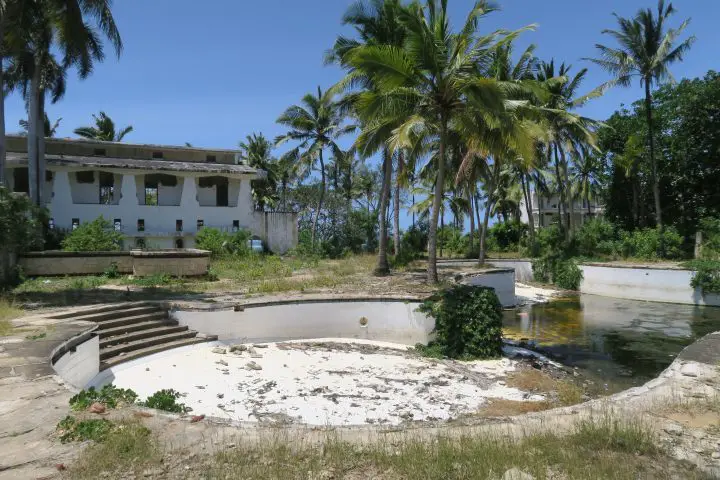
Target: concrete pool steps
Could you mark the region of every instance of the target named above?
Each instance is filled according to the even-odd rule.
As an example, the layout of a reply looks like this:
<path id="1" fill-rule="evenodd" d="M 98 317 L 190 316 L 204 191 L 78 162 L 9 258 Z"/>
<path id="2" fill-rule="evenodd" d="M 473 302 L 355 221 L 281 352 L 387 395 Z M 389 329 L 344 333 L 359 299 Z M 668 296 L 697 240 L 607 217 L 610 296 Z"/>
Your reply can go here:
<path id="1" fill-rule="evenodd" d="M 162 319 L 151 320 L 132 323 L 113 327 L 101 326 L 96 331 L 101 341 L 107 338 L 139 331 L 152 329 L 164 326 L 171 326 L 176 325 L 179 323 L 165 318 L 160 318 Z"/>
<path id="2" fill-rule="evenodd" d="M 189 330 L 187 326 L 169 324 L 158 326 L 154 328 L 136 331 L 113 336 L 100 340 L 100 346 L 101 350 L 107 348 L 118 345 L 127 344 L 135 341 L 182 332 L 186 332 Z"/>
<path id="3" fill-rule="evenodd" d="M 103 348 L 100 349 L 100 360 L 104 361 L 114 357 L 122 356 L 123 358 L 128 355 L 121 355 L 137 350 L 141 350 L 147 347 L 152 347 L 161 344 L 170 343 L 179 340 L 197 337 L 197 331 L 187 330 L 185 331 L 159 335 Z"/>
<path id="4" fill-rule="evenodd" d="M 102 313 L 121 310 L 125 310 L 136 307 L 151 306 L 146 302 L 124 302 L 122 303 L 108 304 L 96 306 L 83 307 L 50 315 L 49 318 L 56 319 L 74 319 L 80 316 L 96 313 Z"/>
<path id="5" fill-rule="evenodd" d="M 156 305 L 144 305 L 138 306 L 135 305 L 124 308 L 120 308 L 106 311 L 89 311 L 88 313 L 80 312 L 73 317 L 74 320 L 102 323 L 108 321 L 129 317 L 133 317 L 148 314 L 154 314 L 161 313 L 166 314 L 166 310 Z"/>
<path id="6" fill-rule="evenodd" d="M 101 359 L 100 368 L 101 371 L 115 366 L 121 363 L 157 353 L 181 347 L 214 341 L 217 340 L 217 336 L 195 336 L 196 337 L 167 342 L 128 352 L 123 355 L 119 355 L 105 360 Z M 197 331 L 192 334 L 197 335 Z"/>
<path id="7" fill-rule="evenodd" d="M 131 313 L 124 317 L 120 317 L 107 320 L 95 321 L 99 325 L 98 330 L 101 331 L 106 331 L 118 327 L 128 327 L 137 324 L 152 321 L 165 321 L 169 318 L 167 312 L 163 310 L 156 310 L 158 311 L 138 315 L 134 315 Z"/>

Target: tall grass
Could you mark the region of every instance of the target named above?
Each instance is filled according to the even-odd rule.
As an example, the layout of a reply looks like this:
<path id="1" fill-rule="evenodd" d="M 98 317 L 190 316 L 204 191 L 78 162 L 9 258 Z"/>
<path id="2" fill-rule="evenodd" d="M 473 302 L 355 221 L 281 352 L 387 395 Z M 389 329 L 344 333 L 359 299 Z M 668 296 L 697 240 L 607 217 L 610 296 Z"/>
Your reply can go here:
<path id="1" fill-rule="evenodd" d="M 17 318 L 23 315 L 23 310 L 14 305 L 9 299 L 0 298 L 0 337 L 9 335 L 14 330 L 11 321 L 12 319 Z"/>

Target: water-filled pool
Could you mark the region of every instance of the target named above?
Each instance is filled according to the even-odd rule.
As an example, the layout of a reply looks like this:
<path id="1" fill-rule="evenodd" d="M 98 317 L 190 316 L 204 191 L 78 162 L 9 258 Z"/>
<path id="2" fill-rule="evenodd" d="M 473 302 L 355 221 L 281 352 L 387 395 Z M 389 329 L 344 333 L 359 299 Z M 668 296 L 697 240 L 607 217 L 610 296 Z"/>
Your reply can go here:
<path id="1" fill-rule="evenodd" d="M 634 385 L 639 385 L 656 376 L 670 364 L 683 348 L 707 334 L 720 330 L 720 308 L 667 304 L 617 299 L 590 295 L 581 295 L 576 297 L 558 299 L 546 304 L 533 305 L 505 312 L 505 336 L 511 339 L 528 341 L 537 345 L 536 349 L 548 354 L 567 365 L 580 368 L 608 384 L 610 390 L 618 390 Z"/>

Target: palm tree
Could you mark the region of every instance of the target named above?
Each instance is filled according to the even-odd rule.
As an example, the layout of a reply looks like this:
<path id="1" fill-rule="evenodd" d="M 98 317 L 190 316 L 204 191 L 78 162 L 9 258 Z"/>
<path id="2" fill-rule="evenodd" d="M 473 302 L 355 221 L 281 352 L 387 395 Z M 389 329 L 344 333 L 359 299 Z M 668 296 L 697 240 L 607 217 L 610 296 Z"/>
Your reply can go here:
<path id="1" fill-rule="evenodd" d="M 29 80 L 28 99 L 28 153 L 30 193 L 31 200 L 36 204 L 40 204 L 40 192 L 38 179 L 44 168 L 44 136 L 41 131 L 41 119 L 44 119 L 44 101 L 43 78 L 48 66 L 53 64 L 51 52 L 56 51 L 60 53 L 63 61 L 59 62 L 63 71 L 75 66 L 80 77 L 85 79 L 92 71 L 94 62 L 104 60 L 104 49 L 96 31 L 99 31 L 109 39 L 118 56 L 122 48 L 122 42 L 111 11 L 111 0 L 33 0 L 23 3 L 22 13 L 12 19 L 14 33 L 13 50 L 15 59 L 20 63 Z"/>
<path id="2" fill-rule="evenodd" d="M 62 116 L 52 123 L 45 112 L 43 126 L 44 134 L 46 138 L 53 138 L 57 132 L 57 131 L 62 120 Z M 19 123 L 23 130 L 26 136 L 29 128 L 29 122 L 25 119 L 21 119 Z"/>
<path id="3" fill-rule="evenodd" d="M 326 62 L 339 64 L 348 70 L 348 76 L 335 88 L 342 89 L 357 87 L 361 90 L 371 91 L 376 89 L 371 76 L 361 69 L 350 64 L 349 60 L 356 49 L 369 46 L 391 45 L 399 48 L 403 45 L 406 35 L 406 29 L 401 20 L 401 14 L 404 9 L 400 0 L 359 0 L 350 6 L 343 17 L 343 24 L 353 26 L 359 36 L 358 40 L 340 36 L 326 56 Z M 387 223 L 385 214 L 390 198 L 393 164 L 393 155 L 386 143 L 391 134 L 391 129 L 387 128 L 377 132 L 374 137 L 363 137 L 358 145 L 360 152 L 367 157 L 379 150 L 382 150 L 383 175 L 380 202 L 378 262 L 374 272 L 378 275 L 386 275 L 390 271 L 387 255 Z M 403 152 L 399 151 L 396 156 L 397 162 L 394 203 L 395 223 L 394 233 L 395 253 L 399 251 L 399 194 L 401 182 L 400 174 L 403 163 Z M 356 95 L 351 92 L 344 101 L 353 108 Z"/>
<path id="4" fill-rule="evenodd" d="M 256 209 L 261 211 L 265 211 L 266 207 L 275 208 L 279 200 L 277 193 L 277 173 L 276 169 L 277 161 L 272 155 L 272 143 L 262 134 L 253 133 L 252 135 L 247 135 L 245 141 L 239 142 L 239 148 L 241 152 L 241 157 L 244 162 L 250 166 L 267 172 L 265 178 L 252 181 L 252 192 Z"/>
<path id="5" fill-rule="evenodd" d="M 300 105 L 294 105 L 290 107 L 277 119 L 277 123 L 285 126 L 290 129 L 286 134 L 278 136 L 275 141 L 276 147 L 290 141 L 300 142 L 297 146 L 284 155 L 285 160 L 294 163 L 297 167 L 301 178 L 305 178 L 310 175 L 318 162 L 321 179 L 321 191 L 319 196 L 317 210 L 313 221 L 311 235 L 311 243 L 314 247 L 319 217 L 322 209 L 326 188 L 326 170 L 322 151 L 329 147 L 333 152 L 339 152 L 341 148 L 334 142 L 341 136 L 352 131 L 352 126 L 342 126 L 342 119 L 339 107 L 334 98 L 335 93 L 331 90 L 324 92 L 318 86 L 317 95 L 308 94 L 303 97 Z"/>
<path id="6" fill-rule="evenodd" d="M 498 82 L 480 75 L 480 68 L 488 58 L 488 45 L 510 41 L 518 32 L 509 34 L 497 33 L 477 37 L 478 20 L 496 9 L 488 1 L 482 0 L 475 3 L 466 21 L 458 32 L 451 31 L 446 1 L 427 0 L 424 4 L 413 3 L 401 12 L 400 18 L 406 29 L 405 49 L 390 45 L 366 45 L 357 47 L 348 55 L 347 63 L 371 79 L 375 90 L 360 93 L 356 102 L 358 114 L 365 125 L 361 136 L 373 137 L 389 129 L 393 132 L 389 142 L 394 150 L 414 148 L 437 139 L 438 148 L 437 155 L 432 156 L 437 173 L 434 184 L 435 191 L 429 228 L 428 277 L 429 282 L 437 282 L 437 230 L 445 183 L 448 142 L 451 130 L 475 131 L 473 149 L 486 148 L 484 135 L 504 122 L 502 118 L 512 105 L 507 99 L 504 89 Z"/>
<path id="7" fill-rule="evenodd" d="M 96 126 L 92 127 L 87 126 L 78 128 L 74 130 L 75 134 L 81 137 L 94 140 L 113 142 L 121 142 L 125 136 L 133 131 L 133 126 L 127 126 L 116 132 L 115 122 L 104 112 L 100 110 L 99 115 L 92 114 Z"/>
<path id="8" fill-rule="evenodd" d="M 585 104 L 588 100 L 601 96 L 601 90 L 597 89 L 585 95 L 577 96 L 578 91 L 587 73 L 587 69 L 583 69 L 570 78 L 571 65 L 561 64 L 556 72 L 554 59 L 549 62 L 542 62 L 536 78 L 545 86 L 549 93 L 548 99 L 544 104 L 543 114 L 546 131 L 544 145 L 547 164 L 554 165 L 555 174 L 559 197 L 558 212 L 560 216 L 560 226 L 564 229 L 565 235 L 569 236 L 572 226 L 572 218 L 574 211 L 574 204 L 570 200 L 568 156 L 584 145 L 589 145 L 595 148 L 596 136 L 594 129 L 598 126 L 598 122 L 574 113 L 573 110 Z"/>
<path id="9" fill-rule="evenodd" d="M 575 158 L 571 171 L 571 181 L 575 188 L 575 193 L 585 201 L 587 210 L 588 216 L 592 216 L 591 204 L 590 199 L 596 196 L 599 192 L 602 184 L 601 177 L 603 173 L 603 165 L 600 158 L 586 149 L 582 149 L 581 154 Z"/>
<path id="10" fill-rule="evenodd" d="M 650 8 L 639 10 L 633 18 L 624 18 L 614 13 L 618 23 L 618 30 L 605 29 L 602 33 L 611 35 L 619 43 L 619 48 L 612 48 L 599 44 L 595 44 L 601 57 L 597 59 L 588 59 L 610 73 L 614 78 L 605 84 L 604 88 L 618 85 L 626 87 L 631 85 L 634 78 L 639 78 L 640 84 L 645 89 L 645 105 L 655 208 L 657 228 L 663 229 L 659 180 L 655 155 L 652 96 L 651 89 L 653 85 L 674 80 L 669 68 L 673 63 L 681 61 L 696 39 L 693 35 L 675 47 L 676 41 L 688 25 L 691 19 L 686 20 L 676 29 L 666 28 L 666 24 L 670 16 L 675 13 L 672 3 L 666 5 L 664 0 L 659 0 L 656 16 Z"/>

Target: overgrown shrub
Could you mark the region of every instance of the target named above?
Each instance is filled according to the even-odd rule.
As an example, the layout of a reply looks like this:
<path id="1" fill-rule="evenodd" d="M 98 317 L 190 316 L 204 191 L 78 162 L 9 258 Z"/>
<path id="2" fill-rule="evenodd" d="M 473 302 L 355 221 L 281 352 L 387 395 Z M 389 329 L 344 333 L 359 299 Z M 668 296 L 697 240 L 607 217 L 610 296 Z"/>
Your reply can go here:
<path id="1" fill-rule="evenodd" d="M 79 420 L 72 416 L 67 416 L 59 422 L 56 428 L 59 438 L 62 443 L 67 443 L 76 441 L 80 442 L 90 440 L 98 442 L 104 441 L 111 432 L 116 428 L 114 424 L 106 419 L 95 419 Z"/>
<path id="2" fill-rule="evenodd" d="M 573 260 L 562 260 L 555 263 L 552 275 L 552 280 L 555 285 L 562 289 L 569 290 L 578 290 L 583 277 L 583 273 L 582 271 Z"/>
<path id="3" fill-rule="evenodd" d="M 446 357 L 464 360 L 491 358 L 499 356 L 502 351 L 502 307 L 494 290 L 490 288 L 459 285 L 443 291 L 435 295 L 422 304 L 420 310 L 434 318 L 436 339 L 427 346 L 418 345 L 417 349 L 422 353 L 435 357 L 440 353 Z"/>
<path id="4" fill-rule="evenodd" d="M 599 255 L 606 256 L 615 256 L 617 253 L 617 234 L 615 226 L 609 221 L 602 219 L 591 219 L 583 224 L 575 233 L 575 245 L 579 255 L 587 257 L 594 257 Z"/>
<path id="5" fill-rule="evenodd" d="M 107 384 L 97 391 L 94 386 L 82 391 L 70 398 L 69 403 L 73 411 L 82 411 L 87 409 L 94 403 L 98 402 L 103 404 L 108 408 L 117 408 L 118 405 L 124 404 L 131 405 L 137 400 L 138 395 L 132 389 L 124 389 L 116 387 L 111 384 Z"/>
<path id="6" fill-rule="evenodd" d="M 146 407 L 176 413 L 186 413 L 192 410 L 183 403 L 178 403 L 177 401 L 182 395 L 178 392 L 172 389 L 163 389 L 148 397 L 146 401 L 141 403 Z"/>
<path id="7" fill-rule="evenodd" d="M 487 251 L 517 251 L 521 242 L 528 232 L 528 225 L 513 220 L 512 222 L 501 222 L 497 223 L 488 229 L 486 241 L 486 245 L 494 247 L 492 248 L 487 248 Z"/>
<path id="8" fill-rule="evenodd" d="M 220 256 L 228 254 L 239 255 L 247 255 L 250 251 L 247 243 L 251 236 L 250 232 L 243 230 L 233 233 L 224 232 L 215 228 L 205 227 L 198 232 L 196 238 L 196 245 L 198 249 L 207 250 L 211 252 L 214 256 Z"/>
<path id="9" fill-rule="evenodd" d="M 708 260 L 720 260 L 720 218 L 714 217 L 700 219 L 700 229 L 702 233 L 702 244 L 700 258 Z"/>
<path id="10" fill-rule="evenodd" d="M 682 247 L 683 243 L 683 239 L 674 227 L 666 227 L 662 234 L 656 228 L 648 228 L 631 232 L 621 232 L 621 249 L 623 257 L 631 257 L 649 260 L 653 260 L 661 258 L 660 254 L 661 238 L 663 241 L 664 255 L 661 257 L 667 259 L 677 259 L 682 258 L 683 254 Z"/>
<path id="11" fill-rule="evenodd" d="M 114 229 L 111 223 L 101 216 L 92 221 L 84 223 L 66 236 L 62 241 L 63 250 L 67 251 L 78 252 L 115 251 L 121 249 L 122 234 Z"/>
<path id="12" fill-rule="evenodd" d="M 710 293 L 720 294 L 720 261 L 712 260 L 695 260 L 684 264 L 695 271 L 695 272 L 691 279 L 691 287 L 700 289 L 703 294 Z"/>

